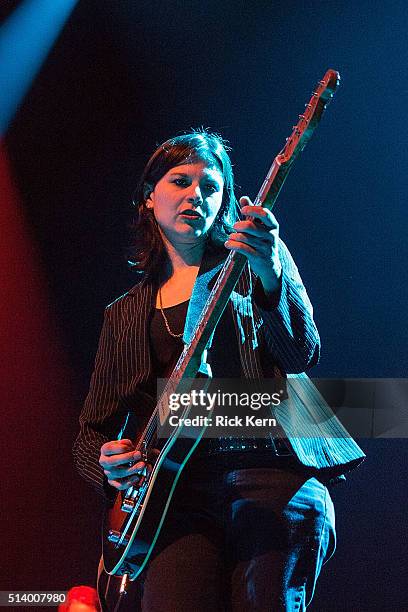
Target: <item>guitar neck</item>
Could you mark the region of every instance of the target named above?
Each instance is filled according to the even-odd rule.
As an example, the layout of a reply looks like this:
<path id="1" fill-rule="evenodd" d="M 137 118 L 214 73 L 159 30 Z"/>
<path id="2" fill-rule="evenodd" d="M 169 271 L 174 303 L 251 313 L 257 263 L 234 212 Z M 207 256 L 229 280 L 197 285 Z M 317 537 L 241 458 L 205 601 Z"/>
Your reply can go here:
<path id="1" fill-rule="evenodd" d="M 324 76 L 322 80 L 318 82 L 316 89 L 312 94 L 310 101 L 306 104 L 304 113 L 299 115 L 299 121 L 293 128 L 292 132 L 281 152 L 276 156 L 254 201 L 254 205 L 261 205 L 270 210 L 273 209 L 282 187 L 296 158 L 304 148 L 312 136 L 328 104 L 331 100 L 340 82 L 340 76 L 337 71 L 329 69 Z"/>
<path id="2" fill-rule="evenodd" d="M 189 345 L 193 357 L 201 358 L 202 352 L 206 349 L 211 336 L 223 313 L 236 284 L 244 268 L 247 263 L 247 259 L 241 254 L 232 251 L 229 254 L 220 272 L 194 331 L 193 337 Z M 190 373 L 187 364 L 185 375 L 188 377 Z"/>
<path id="3" fill-rule="evenodd" d="M 185 379 L 192 379 L 196 377 L 201 364 L 202 356 L 219 321 L 237 282 L 247 262 L 245 255 L 232 251 L 228 256 L 205 305 L 190 341 L 183 351 L 177 363 L 142 437 L 151 441 L 159 418 L 162 424 L 167 417 L 169 412 L 167 404 L 167 397 L 178 390 Z M 272 211 L 284 183 L 295 160 L 310 139 L 326 107 L 339 83 L 340 76 L 335 70 L 328 70 L 318 85 L 306 107 L 304 114 L 299 115 L 299 119 L 284 147 L 274 160 L 254 201 L 254 205 L 263 206 Z"/>

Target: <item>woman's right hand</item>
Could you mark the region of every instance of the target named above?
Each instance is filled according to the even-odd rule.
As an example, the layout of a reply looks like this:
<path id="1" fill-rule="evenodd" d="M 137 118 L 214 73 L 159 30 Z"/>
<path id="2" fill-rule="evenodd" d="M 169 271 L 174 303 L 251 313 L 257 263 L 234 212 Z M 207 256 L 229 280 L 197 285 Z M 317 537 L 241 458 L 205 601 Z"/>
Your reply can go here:
<path id="1" fill-rule="evenodd" d="M 141 478 L 146 475 L 146 470 L 147 464 L 141 460 L 141 452 L 135 450 L 135 446 L 130 439 L 123 439 L 121 440 L 109 441 L 102 445 L 100 454 L 99 463 L 103 469 L 110 485 L 119 490 L 125 490 L 131 486 L 139 484 Z"/>

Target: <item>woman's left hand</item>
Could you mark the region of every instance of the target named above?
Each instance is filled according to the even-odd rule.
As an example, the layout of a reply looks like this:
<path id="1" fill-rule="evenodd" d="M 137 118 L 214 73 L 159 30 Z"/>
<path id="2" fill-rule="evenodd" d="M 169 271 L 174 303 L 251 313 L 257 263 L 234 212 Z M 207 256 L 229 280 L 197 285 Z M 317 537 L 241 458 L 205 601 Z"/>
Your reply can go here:
<path id="1" fill-rule="evenodd" d="M 234 232 L 230 234 L 229 238 L 225 243 L 226 248 L 235 250 L 246 256 L 254 273 L 256 273 L 261 281 L 265 292 L 270 294 L 278 288 L 282 269 L 278 252 L 279 225 L 274 215 L 267 209 L 260 206 L 253 206 L 249 197 L 240 197 L 241 213 L 249 219 L 234 223 Z"/>

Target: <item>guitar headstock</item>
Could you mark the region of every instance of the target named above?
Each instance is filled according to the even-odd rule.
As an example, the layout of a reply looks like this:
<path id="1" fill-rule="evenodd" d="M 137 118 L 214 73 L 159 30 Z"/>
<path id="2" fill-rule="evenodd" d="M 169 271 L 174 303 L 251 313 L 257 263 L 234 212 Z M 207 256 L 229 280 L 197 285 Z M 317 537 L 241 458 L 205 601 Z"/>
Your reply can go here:
<path id="1" fill-rule="evenodd" d="M 324 111 L 334 94 L 340 82 L 340 75 L 336 70 L 328 69 L 322 80 L 319 81 L 303 114 L 299 115 L 299 120 L 297 124 L 294 128 L 284 147 L 277 157 L 280 165 L 288 165 L 304 147 L 312 135 L 314 130 L 319 122 Z"/>

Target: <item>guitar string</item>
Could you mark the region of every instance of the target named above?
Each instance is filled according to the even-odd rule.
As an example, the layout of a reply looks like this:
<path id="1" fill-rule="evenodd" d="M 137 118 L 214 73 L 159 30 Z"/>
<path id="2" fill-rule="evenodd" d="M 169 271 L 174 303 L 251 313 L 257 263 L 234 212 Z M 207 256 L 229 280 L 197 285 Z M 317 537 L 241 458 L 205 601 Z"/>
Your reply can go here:
<path id="1" fill-rule="evenodd" d="M 300 120 L 292 132 L 283 150 L 293 144 L 294 136 L 298 138 L 302 135 L 306 135 L 306 132 L 313 117 L 319 101 L 321 97 L 318 92 L 320 88 L 324 89 L 325 82 L 320 80 L 318 90 L 312 94 L 312 98 L 306 106 L 305 114 L 299 116 Z M 228 266 L 229 266 L 234 253 L 230 252 L 222 269 L 215 283 L 208 299 L 204 307 L 199 320 L 193 332 L 193 337 L 200 331 L 200 327 L 204 318 L 208 311 L 213 297 L 226 275 Z M 157 411 L 155 410 L 150 420 L 146 429 L 146 435 L 141 437 L 145 439 L 147 436 L 151 442 L 154 433 L 154 430 L 157 426 Z M 188 351 L 182 353 L 172 373 L 178 373 L 182 366 L 186 357 L 188 356 Z M 255 199 L 255 203 L 260 202 L 260 198 L 266 181 L 271 173 L 273 164 Z M 305 121 L 305 125 L 302 133 L 299 128 L 299 123 Z M 166 385 L 164 393 L 166 393 L 167 387 Z"/>

